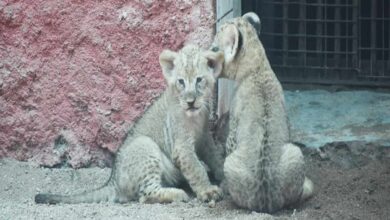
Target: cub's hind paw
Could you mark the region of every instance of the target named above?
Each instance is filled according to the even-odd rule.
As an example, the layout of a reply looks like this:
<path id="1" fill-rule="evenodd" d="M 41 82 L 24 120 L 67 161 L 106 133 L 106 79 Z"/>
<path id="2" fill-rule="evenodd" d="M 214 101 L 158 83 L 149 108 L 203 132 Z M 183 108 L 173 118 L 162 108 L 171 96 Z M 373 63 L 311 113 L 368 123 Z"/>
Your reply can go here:
<path id="1" fill-rule="evenodd" d="M 214 185 L 210 186 L 201 191 L 198 195 L 198 199 L 199 199 L 203 202 L 210 202 L 214 201 L 215 202 L 221 200 L 223 197 L 223 191 L 217 186 Z"/>
<path id="2" fill-rule="evenodd" d="M 178 191 L 171 196 L 171 200 L 174 202 L 187 202 L 191 199 L 190 198 L 185 191 L 184 191 L 180 189 Z"/>

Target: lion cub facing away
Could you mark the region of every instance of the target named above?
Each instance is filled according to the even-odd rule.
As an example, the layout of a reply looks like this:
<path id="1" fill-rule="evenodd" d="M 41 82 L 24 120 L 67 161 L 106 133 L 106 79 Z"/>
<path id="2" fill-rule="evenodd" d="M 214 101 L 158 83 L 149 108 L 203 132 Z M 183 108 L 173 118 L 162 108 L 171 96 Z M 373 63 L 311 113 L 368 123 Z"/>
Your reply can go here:
<path id="1" fill-rule="evenodd" d="M 236 18 L 222 25 L 215 38 L 212 49 L 214 51 L 223 50 L 225 60 L 221 76 L 237 81 L 237 85 L 230 109 L 228 126 L 225 131 L 221 130 L 216 132 L 223 134 L 216 137 L 225 137 L 218 141 L 225 144 L 227 157 L 224 164 L 224 172 L 226 180 L 224 183 L 233 199 L 239 206 L 253 210 L 265 212 L 273 212 L 285 206 L 307 198 L 312 194 L 314 184 L 304 175 L 304 162 L 301 150 L 290 142 L 289 130 L 285 108 L 283 90 L 270 65 L 262 44 L 258 38 L 257 33 L 260 29 L 260 19 L 255 13 L 248 13 L 242 17 Z"/>
<path id="2" fill-rule="evenodd" d="M 166 50 L 161 53 L 160 62 L 168 87 L 158 100 L 154 102 L 130 130 L 127 137 L 117 153 L 110 179 L 104 186 L 93 191 L 69 196 L 49 194 L 38 194 L 35 198 L 36 203 L 86 203 L 106 201 L 123 203 L 133 200 L 138 200 L 145 203 L 161 203 L 177 201 L 187 201 L 189 197 L 184 190 L 174 187 L 186 180 L 201 201 L 215 201 L 222 199 L 222 192 L 219 187 L 211 184 L 204 164 L 214 173 L 216 179 L 222 179 L 222 156 L 217 152 L 208 128 L 208 120 L 211 100 L 216 77 L 221 73 L 223 59 L 223 53 L 219 52 L 203 51 L 198 46 L 189 45 L 177 52 Z"/>

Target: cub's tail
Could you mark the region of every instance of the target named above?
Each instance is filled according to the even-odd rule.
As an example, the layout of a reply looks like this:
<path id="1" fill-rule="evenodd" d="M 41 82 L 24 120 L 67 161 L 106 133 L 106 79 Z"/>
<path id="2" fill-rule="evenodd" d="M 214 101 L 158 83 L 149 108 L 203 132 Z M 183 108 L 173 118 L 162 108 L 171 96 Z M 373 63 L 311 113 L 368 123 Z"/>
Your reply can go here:
<path id="1" fill-rule="evenodd" d="M 66 203 L 71 204 L 82 203 L 86 203 L 109 202 L 118 202 L 118 197 L 116 189 L 113 183 L 110 180 L 106 185 L 102 186 L 102 187 L 92 191 L 74 195 L 68 195 L 46 194 L 37 194 L 35 197 L 35 202 L 39 204 L 49 204 Z"/>

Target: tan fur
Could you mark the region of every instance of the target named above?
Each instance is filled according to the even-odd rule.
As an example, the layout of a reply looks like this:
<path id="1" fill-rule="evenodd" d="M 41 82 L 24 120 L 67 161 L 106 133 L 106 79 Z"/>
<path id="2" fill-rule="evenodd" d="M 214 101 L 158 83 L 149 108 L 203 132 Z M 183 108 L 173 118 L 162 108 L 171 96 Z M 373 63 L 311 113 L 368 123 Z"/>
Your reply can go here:
<path id="1" fill-rule="evenodd" d="M 163 51 L 160 56 L 160 63 L 168 86 L 166 91 L 161 95 L 135 124 L 129 132 L 127 137 L 117 153 L 114 167 L 110 179 L 106 185 L 97 190 L 78 195 L 65 196 L 46 194 L 38 194 L 34 200 L 38 203 L 73 203 L 106 201 L 117 202 L 127 202 L 131 200 L 136 200 L 147 203 L 162 203 L 176 201 L 187 201 L 189 198 L 185 191 L 176 187 L 182 182 L 187 182 L 200 200 L 214 202 L 221 199 L 222 193 L 219 187 L 211 184 L 205 167 L 210 168 L 216 179 L 222 179 L 222 156 L 216 149 L 208 128 L 208 118 L 215 80 L 221 71 L 223 59 L 223 53 L 204 51 L 197 46 L 187 45 L 180 52 Z"/>
<path id="2" fill-rule="evenodd" d="M 296 146 L 290 143 L 289 130 L 285 108 L 283 90 L 270 65 L 263 47 L 257 35 L 260 25 L 260 20 L 254 12 L 230 21 L 222 25 L 216 36 L 212 47 L 213 51 L 223 51 L 225 56 L 222 76 L 236 81 L 237 85 L 230 109 L 227 126 L 217 132 L 217 141 L 226 145 L 226 151 L 227 157 L 224 164 L 224 171 L 226 182 L 224 182 L 235 203 L 244 208 L 266 212 L 273 212 L 287 205 L 309 197 L 312 193 L 313 186 L 310 180 L 305 177 L 303 156 L 301 150 Z"/>

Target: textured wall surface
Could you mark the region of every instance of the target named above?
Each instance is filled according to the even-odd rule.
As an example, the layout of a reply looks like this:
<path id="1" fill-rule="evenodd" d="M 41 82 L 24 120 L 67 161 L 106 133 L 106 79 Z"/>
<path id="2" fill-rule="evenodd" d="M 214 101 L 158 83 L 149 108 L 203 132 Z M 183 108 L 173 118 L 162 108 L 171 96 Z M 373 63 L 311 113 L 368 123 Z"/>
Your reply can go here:
<path id="1" fill-rule="evenodd" d="M 33 161 L 43 165 L 52 166 L 67 164 L 73 167 L 79 167 L 91 164 L 105 165 L 110 159 L 111 152 L 115 152 L 130 125 L 161 92 L 165 86 L 158 63 L 158 56 L 163 48 L 177 49 L 187 42 L 192 42 L 207 46 L 212 39 L 214 15 L 213 0 L 168 0 L 164 1 L 154 0 L 110 0 L 100 1 L 82 0 L 65 1 L 61 0 L 13 1 L 0 1 L 0 156 Z"/>

